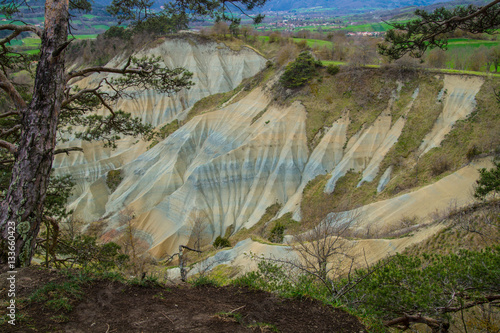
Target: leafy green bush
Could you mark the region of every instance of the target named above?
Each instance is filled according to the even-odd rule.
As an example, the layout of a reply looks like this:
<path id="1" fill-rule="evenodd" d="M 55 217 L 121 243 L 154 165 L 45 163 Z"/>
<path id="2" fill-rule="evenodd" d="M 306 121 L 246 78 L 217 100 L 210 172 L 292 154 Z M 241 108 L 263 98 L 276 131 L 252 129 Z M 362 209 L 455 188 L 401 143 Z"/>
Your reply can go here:
<path id="1" fill-rule="evenodd" d="M 280 83 L 286 88 L 297 88 L 302 86 L 309 82 L 314 76 L 318 75 L 318 71 L 317 68 L 322 66 L 321 62 L 314 59 L 311 53 L 304 51 L 299 54 L 296 60 L 287 65 L 284 73 L 280 78 Z"/>
<path id="2" fill-rule="evenodd" d="M 340 70 L 340 67 L 337 65 L 329 64 L 331 65 L 328 65 L 326 69 L 328 74 L 332 75 L 332 76 L 337 74 Z"/>
<path id="3" fill-rule="evenodd" d="M 231 247 L 231 243 L 230 243 L 229 239 L 219 236 L 218 236 L 213 243 L 213 246 L 216 248 L 220 248 Z"/>

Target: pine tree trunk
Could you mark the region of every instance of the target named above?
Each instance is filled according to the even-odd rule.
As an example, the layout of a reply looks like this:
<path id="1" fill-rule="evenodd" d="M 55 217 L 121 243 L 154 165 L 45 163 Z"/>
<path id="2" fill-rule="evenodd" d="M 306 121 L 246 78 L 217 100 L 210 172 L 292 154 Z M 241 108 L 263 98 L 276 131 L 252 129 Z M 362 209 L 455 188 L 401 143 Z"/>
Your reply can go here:
<path id="1" fill-rule="evenodd" d="M 46 0 L 45 9 L 45 25 L 41 43 L 41 52 L 36 74 L 32 101 L 21 117 L 22 130 L 15 159 L 10 186 L 2 203 L 0 214 L 0 226 L 3 238 L 7 239 L 9 225 L 16 224 L 15 247 L 16 267 L 29 265 L 33 254 L 41 222 L 46 191 L 53 160 L 53 155 L 56 142 L 56 132 L 65 83 L 64 52 L 60 52 L 68 36 L 68 0 Z"/>

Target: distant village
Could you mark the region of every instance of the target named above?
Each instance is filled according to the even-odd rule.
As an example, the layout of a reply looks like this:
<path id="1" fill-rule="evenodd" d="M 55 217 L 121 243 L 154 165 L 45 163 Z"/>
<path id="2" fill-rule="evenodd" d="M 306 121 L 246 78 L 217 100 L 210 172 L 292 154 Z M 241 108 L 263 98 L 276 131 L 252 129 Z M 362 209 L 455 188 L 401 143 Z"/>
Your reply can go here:
<path id="1" fill-rule="evenodd" d="M 273 22 L 265 23 L 256 27 L 256 30 L 262 31 L 277 30 L 285 31 L 290 32 L 295 32 L 298 30 L 314 27 L 319 32 L 323 32 L 341 29 L 348 31 L 346 34 L 348 36 L 366 36 L 377 37 L 382 36 L 386 33 L 382 31 L 349 31 L 348 27 L 351 25 L 355 25 L 360 23 L 346 23 L 339 20 L 332 22 L 321 22 L 321 20 L 312 21 L 308 20 L 298 19 L 284 19 Z"/>

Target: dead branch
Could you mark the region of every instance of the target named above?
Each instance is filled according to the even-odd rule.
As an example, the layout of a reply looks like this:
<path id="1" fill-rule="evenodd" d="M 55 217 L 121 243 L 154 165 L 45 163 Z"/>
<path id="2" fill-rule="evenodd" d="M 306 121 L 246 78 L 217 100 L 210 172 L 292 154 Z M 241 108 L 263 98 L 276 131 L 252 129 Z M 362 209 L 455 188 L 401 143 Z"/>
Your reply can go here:
<path id="1" fill-rule="evenodd" d="M 9 142 L 2 140 L 0 140 L 0 148 L 3 148 L 9 151 L 10 153 L 15 154 L 17 151 L 17 147 L 13 144 Z"/>
<path id="2" fill-rule="evenodd" d="M 21 125 L 19 124 L 18 124 L 13 127 L 7 130 L 2 130 L 0 134 L 0 137 L 5 137 L 15 132 L 20 129 L 21 129 Z"/>
<path id="3" fill-rule="evenodd" d="M 449 324 L 435 319 L 423 316 L 419 314 L 415 315 L 411 315 L 405 314 L 404 316 L 388 321 L 384 322 L 385 327 L 402 326 L 405 328 L 409 327 L 410 323 L 421 323 L 425 324 L 431 328 L 433 332 L 448 332 Z"/>
<path id="4" fill-rule="evenodd" d="M 435 308 L 442 313 L 458 312 L 459 311 L 473 307 L 478 305 L 490 303 L 500 300 L 500 295 L 487 295 L 489 296 L 485 296 L 480 299 L 473 301 L 472 301 L 461 306 L 451 307 L 441 307 Z"/>
<path id="5" fill-rule="evenodd" d="M 7 112 L 0 114 L 0 118 L 3 118 L 8 117 L 14 115 L 19 115 L 20 113 L 16 111 L 9 111 L 11 112 Z"/>
<path id="6" fill-rule="evenodd" d="M 32 32 L 36 34 L 41 38 L 43 33 L 42 29 L 32 25 L 23 25 L 7 24 L 3 24 L 5 25 L 0 25 L 0 30 L 12 30 L 15 34 L 16 32 L 19 34 L 23 32 Z M 11 36 L 9 36 L 0 42 L 1 43 L 6 39 L 7 39 Z M 9 39 L 8 41 L 4 43 L 6 43 L 10 41 Z"/>
<path id="7" fill-rule="evenodd" d="M 200 253 L 202 253 L 202 251 L 194 249 L 184 245 L 180 245 L 179 248 L 180 252 L 182 247 L 183 248 L 191 251 L 192 251 Z"/>
<path id="8" fill-rule="evenodd" d="M 143 74 L 149 72 L 142 69 L 132 68 L 128 68 L 130 64 L 130 58 L 126 65 L 122 68 L 117 68 L 101 66 L 91 67 L 78 71 L 73 71 L 67 74 L 66 78 L 66 82 L 68 82 L 72 79 L 77 77 L 86 76 L 90 74 L 97 73 L 105 73 L 128 74 Z"/>
<path id="9" fill-rule="evenodd" d="M 68 148 L 57 149 L 54 151 L 54 155 L 58 154 L 65 153 L 68 155 L 69 155 L 69 152 L 73 151 L 77 151 L 81 152 L 85 151 L 80 147 L 72 147 Z"/>
<path id="10" fill-rule="evenodd" d="M 17 110 L 21 112 L 27 108 L 27 104 L 26 103 L 19 92 L 17 90 L 12 83 L 3 72 L 4 71 L 0 71 L 0 89 L 4 90 L 12 101 L 17 109 Z"/>

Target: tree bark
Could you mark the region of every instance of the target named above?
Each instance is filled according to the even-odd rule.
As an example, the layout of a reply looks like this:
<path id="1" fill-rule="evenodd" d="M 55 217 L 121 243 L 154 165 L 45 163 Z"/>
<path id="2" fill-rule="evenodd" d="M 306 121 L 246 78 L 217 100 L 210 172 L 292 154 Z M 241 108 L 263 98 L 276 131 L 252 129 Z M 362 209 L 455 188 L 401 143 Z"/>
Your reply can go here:
<path id="1" fill-rule="evenodd" d="M 15 237 L 15 267 L 28 266 L 31 261 L 36 243 L 36 239 L 42 219 L 43 207 L 51 169 L 56 141 L 56 132 L 63 96 L 63 90 L 65 86 L 64 48 L 68 35 L 68 0 L 46 0 L 45 7 L 45 25 L 41 40 L 41 52 L 36 74 L 32 100 L 29 106 L 21 111 L 21 119 L 22 129 L 14 164 L 10 186 L 1 205 L 0 218 L 0 229 L 4 240 L 8 235 L 7 226 L 15 224 L 16 228 Z"/>

